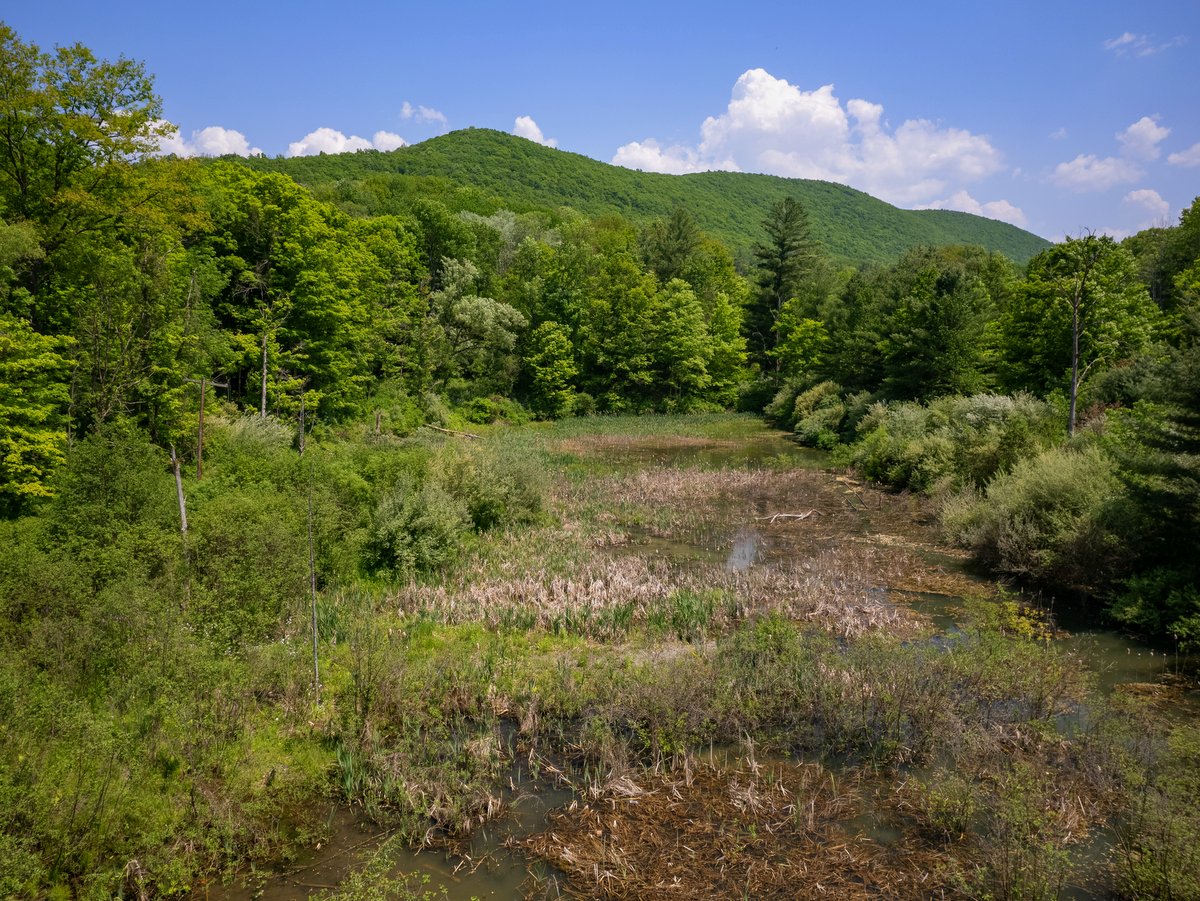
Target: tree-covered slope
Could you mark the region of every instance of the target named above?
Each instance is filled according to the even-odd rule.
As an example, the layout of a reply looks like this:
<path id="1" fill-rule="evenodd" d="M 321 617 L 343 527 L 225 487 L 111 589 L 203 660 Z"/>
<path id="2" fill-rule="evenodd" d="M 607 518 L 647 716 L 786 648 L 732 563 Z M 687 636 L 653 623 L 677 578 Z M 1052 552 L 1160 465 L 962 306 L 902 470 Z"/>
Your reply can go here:
<path id="1" fill-rule="evenodd" d="M 761 236 L 761 221 L 771 205 L 788 196 L 798 199 L 809 212 L 814 235 L 831 255 L 852 263 L 890 262 L 913 245 L 978 244 L 1023 263 L 1050 243 L 1010 224 L 956 211 L 904 211 L 855 189 L 833 183 L 744 173 L 708 172 L 679 176 L 635 171 L 603 163 L 581 155 L 548 148 L 505 133 L 483 129 L 465 129 L 391 152 L 374 151 L 300 158 L 252 159 L 251 166 L 284 172 L 330 199 L 362 205 L 364 192 L 368 209 L 383 196 L 411 195 L 441 185 L 471 186 L 517 210 L 568 206 L 590 216 L 616 212 L 637 221 L 668 215 L 677 206 L 688 210 L 705 231 L 727 242 L 735 252 L 746 252 Z M 372 191 L 353 191 L 361 183 L 371 183 Z M 439 182 L 420 184 L 431 177 Z"/>

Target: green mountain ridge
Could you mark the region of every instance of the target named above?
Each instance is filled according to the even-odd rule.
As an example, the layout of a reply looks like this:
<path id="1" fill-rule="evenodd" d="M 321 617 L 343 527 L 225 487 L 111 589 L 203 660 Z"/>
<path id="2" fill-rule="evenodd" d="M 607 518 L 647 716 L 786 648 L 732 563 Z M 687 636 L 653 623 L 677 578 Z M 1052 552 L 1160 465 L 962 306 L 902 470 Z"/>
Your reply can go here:
<path id="1" fill-rule="evenodd" d="M 977 244 L 1023 263 L 1051 243 L 1013 225 L 962 212 L 939 210 L 902 210 L 861 191 L 837 183 L 754 174 L 715 171 L 672 176 L 627 169 L 489 129 L 468 128 L 388 152 L 374 151 L 292 158 L 255 158 L 243 161 L 254 168 L 286 173 L 321 197 L 359 214 L 395 212 L 394 198 L 467 187 L 477 192 L 468 205 L 485 214 L 504 206 L 517 211 L 569 207 L 590 216 L 618 213 L 638 223 L 669 214 L 676 206 L 686 208 L 706 232 L 726 242 L 737 255 L 746 255 L 761 236 L 761 222 L 771 205 L 788 196 L 798 199 L 808 212 L 813 233 L 831 256 L 852 264 L 887 263 L 917 245 Z"/>

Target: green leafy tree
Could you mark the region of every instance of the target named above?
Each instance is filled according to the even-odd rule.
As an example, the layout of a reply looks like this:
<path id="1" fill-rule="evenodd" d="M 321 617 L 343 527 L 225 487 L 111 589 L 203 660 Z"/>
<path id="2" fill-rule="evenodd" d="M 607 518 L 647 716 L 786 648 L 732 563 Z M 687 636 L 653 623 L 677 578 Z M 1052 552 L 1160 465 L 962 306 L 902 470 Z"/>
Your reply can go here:
<path id="1" fill-rule="evenodd" d="M 709 395 L 715 403 L 727 407 L 735 402 L 739 387 L 745 379 L 746 341 L 742 333 L 742 307 L 731 300 L 726 292 L 718 292 L 713 300 L 708 317 L 708 331 L 709 351 L 707 363 L 707 372 L 710 382 Z"/>
<path id="2" fill-rule="evenodd" d="M 443 288 L 430 296 L 431 308 L 441 327 L 444 344 L 443 379 L 464 378 L 475 383 L 477 395 L 509 391 L 517 374 L 518 360 L 515 350 L 519 336 L 528 327 L 528 321 L 518 310 L 503 302 L 476 294 L 473 286 L 480 273 L 474 264 L 465 260 L 445 260 L 442 265 Z"/>
<path id="3" fill-rule="evenodd" d="M 161 103 L 142 64 L 123 58 L 114 62 L 97 60 L 90 50 L 79 44 L 45 53 L 33 43 L 22 42 L 12 28 L 0 22 L 0 207 L 10 217 L 38 223 L 43 245 L 51 255 L 77 235 L 106 226 L 137 211 L 149 198 L 131 177 L 133 162 L 156 150 L 160 139 L 172 129 L 161 120 Z"/>
<path id="4" fill-rule="evenodd" d="M 815 370 L 821 363 L 823 351 L 829 340 L 827 328 L 821 320 L 803 316 L 800 310 L 800 303 L 793 299 L 785 304 L 776 323 L 776 328 L 779 338 L 773 353 L 779 363 L 780 369 L 785 376 L 801 375 Z"/>
<path id="5" fill-rule="evenodd" d="M 607 410 L 616 411 L 651 407 L 656 396 L 653 337 L 658 329 L 654 319 L 657 288 L 655 276 L 643 271 L 628 253 L 618 253 L 603 257 L 600 271 L 593 280 L 591 297 L 579 313 L 579 347 L 585 385 Z"/>
<path id="6" fill-rule="evenodd" d="M 667 217 L 653 221 L 641 233 L 640 240 L 643 256 L 647 264 L 663 284 L 683 276 L 693 256 L 701 246 L 702 234 L 695 220 L 687 210 L 678 207 Z"/>
<path id="7" fill-rule="evenodd" d="M 1070 397 L 1069 430 L 1074 430 L 1076 400 L 1081 383 L 1095 370 L 1113 366 L 1145 349 L 1155 334 L 1159 319 L 1157 308 L 1151 303 L 1146 289 L 1139 279 L 1132 254 L 1107 236 L 1088 235 L 1069 239 L 1034 258 L 1000 320 L 1003 377 L 1010 388 L 1044 393 L 1064 389 Z"/>
<path id="8" fill-rule="evenodd" d="M 711 339 L 703 310 L 691 287 L 681 279 L 672 279 L 655 295 L 651 317 L 655 328 L 651 334 L 656 385 L 670 409 L 686 409 L 703 398 L 711 383 L 707 365 L 711 356 Z"/>
<path id="9" fill-rule="evenodd" d="M 24 511 L 32 499 L 52 495 L 48 475 L 65 461 L 67 391 L 62 377 L 69 367 L 64 355 L 70 346 L 68 339 L 37 334 L 26 322 L 6 313 L 0 313 L 0 515 L 11 516 Z"/>
<path id="10" fill-rule="evenodd" d="M 979 393 L 986 386 L 985 333 L 995 309 L 982 281 L 957 260 L 940 251 L 922 250 L 907 254 L 892 272 L 890 292 L 895 299 L 886 334 L 881 341 L 885 372 L 884 387 L 890 398 L 922 400 L 946 395 Z"/>
<path id="11" fill-rule="evenodd" d="M 1200 340 L 1193 339 L 1187 346 L 1175 351 L 1164 363 L 1152 398 L 1143 401 L 1121 420 L 1116 452 L 1123 465 L 1120 472 L 1136 511 L 1124 527 L 1126 542 L 1137 550 L 1138 571 L 1114 605 L 1116 617 L 1154 635 L 1170 635 L 1187 646 L 1200 648 L 1200 563 L 1193 555 L 1179 550 L 1200 547 Z"/>
<path id="12" fill-rule="evenodd" d="M 572 383 L 578 372 L 569 335 L 564 326 L 552 321 L 545 321 L 531 332 L 524 358 L 530 384 L 531 406 L 539 415 L 549 418 L 560 418 L 571 413 L 574 397 Z"/>
<path id="13" fill-rule="evenodd" d="M 812 236 L 806 212 L 801 204 L 792 198 L 786 198 L 773 206 L 763 225 L 768 240 L 755 246 L 754 252 L 758 267 L 758 291 L 749 308 L 746 323 L 747 335 L 755 359 L 765 368 L 773 364 L 778 368 L 778 360 L 771 357 L 779 338 L 776 323 L 787 301 L 799 293 L 803 281 L 818 259 L 818 246 Z"/>
<path id="14" fill-rule="evenodd" d="M 881 348 L 889 328 L 890 298 L 887 289 L 888 272 L 878 269 L 866 269 L 853 273 L 839 293 L 830 297 L 821 307 L 819 318 L 824 322 L 828 337 L 819 359 L 818 374 L 828 380 L 842 385 L 850 391 L 877 391 L 885 376 L 885 360 Z"/>

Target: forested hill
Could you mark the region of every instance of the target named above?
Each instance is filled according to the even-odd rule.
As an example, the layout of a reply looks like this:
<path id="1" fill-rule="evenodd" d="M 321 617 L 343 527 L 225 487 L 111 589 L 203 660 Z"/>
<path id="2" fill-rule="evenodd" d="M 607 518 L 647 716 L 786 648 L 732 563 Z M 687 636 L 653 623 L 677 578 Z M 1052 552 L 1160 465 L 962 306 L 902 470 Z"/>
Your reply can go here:
<path id="1" fill-rule="evenodd" d="M 745 255 L 761 237 L 761 224 L 766 211 L 785 197 L 795 197 L 807 208 L 813 233 L 831 256 L 853 264 L 892 262 L 909 248 L 919 245 L 975 244 L 1003 253 L 1021 264 L 1050 245 L 1046 240 L 1009 224 L 961 212 L 901 210 L 863 192 L 835 183 L 742 173 L 708 172 L 680 176 L 634 171 L 542 145 L 505 133 L 484 129 L 464 129 L 390 152 L 375 151 L 293 158 L 256 158 L 247 162 L 256 168 L 285 172 L 320 196 L 358 214 L 398 213 L 415 194 L 438 193 L 454 205 L 487 215 L 503 206 L 519 212 L 540 208 L 570 207 L 591 217 L 615 212 L 639 222 L 665 216 L 679 206 L 689 211 L 702 229 L 726 242 L 736 255 Z"/>

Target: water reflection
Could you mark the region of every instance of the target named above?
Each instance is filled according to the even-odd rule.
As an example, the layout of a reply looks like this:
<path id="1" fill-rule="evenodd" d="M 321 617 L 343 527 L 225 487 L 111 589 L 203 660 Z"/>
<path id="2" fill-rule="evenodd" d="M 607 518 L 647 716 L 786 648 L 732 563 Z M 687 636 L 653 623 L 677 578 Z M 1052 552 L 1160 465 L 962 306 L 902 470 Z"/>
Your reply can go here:
<path id="1" fill-rule="evenodd" d="M 731 550 L 725 562 L 725 570 L 732 572 L 745 572 L 757 561 L 762 537 L 756 530 L 744 530 L 735 536 Z"/>

